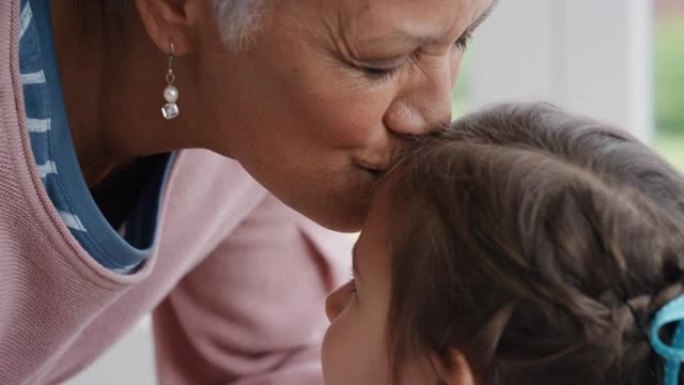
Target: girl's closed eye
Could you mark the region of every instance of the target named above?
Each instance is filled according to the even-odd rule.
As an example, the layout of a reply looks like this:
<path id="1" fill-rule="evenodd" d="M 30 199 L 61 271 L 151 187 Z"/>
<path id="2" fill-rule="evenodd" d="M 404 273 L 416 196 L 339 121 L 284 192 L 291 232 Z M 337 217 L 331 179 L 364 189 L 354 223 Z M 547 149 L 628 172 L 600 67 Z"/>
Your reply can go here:
<path id="1" fill-rule="evenodd" d="M 339 316 L 347 310 L 357 297 L 357 291 L 355 281 L 353 278 L 329 295 L 326 301 L 326 313 L 329 319 L 332 323 Z"/>
<path id="2" fill-rule="evenodd" d="M 347 296 L 348 301 L 350 301 L 356 297 L 357 297 L 357 289 L 356 282 L 355 278 L 352 277 L 345 285 L 345 291 Z"/>
<path id="3" fill-rule="evenodd" d="M 358 300 L 358 294 L 356 282 L 355 278 L 352 277 L 343 287 L 342 292 L 343 290 L 343 298 L 341 299 L 342 305 L 343 310 L 347 308 L 356 301 Z"/>

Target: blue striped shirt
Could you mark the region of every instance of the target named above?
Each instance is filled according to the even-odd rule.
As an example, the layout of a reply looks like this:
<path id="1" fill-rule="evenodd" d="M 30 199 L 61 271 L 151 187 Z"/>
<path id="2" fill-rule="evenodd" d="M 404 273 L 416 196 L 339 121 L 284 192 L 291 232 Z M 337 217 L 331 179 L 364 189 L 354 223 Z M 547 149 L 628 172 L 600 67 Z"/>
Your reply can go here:
<path id="1" fill-rule="evenodd" d="M 67 228 L 84 249 L 103 266 L 119 273 L 131 273 L 141 266 L 151 253 L 157 236 L 157 227 L 160 199 L 172 158 L 171 154 L 167 155 L 161 168 L 155 171 L 146 186 L 137 205 L 128 216 L 122 229 L 114 229 L 101 212 L 92 196 L 81 171 L 76 155 L 66 116 L 53 42 L 48 0 L 22 0 L 20 19 L 20 68 L 30 140 L 36 166 L 48 195 Z"/>

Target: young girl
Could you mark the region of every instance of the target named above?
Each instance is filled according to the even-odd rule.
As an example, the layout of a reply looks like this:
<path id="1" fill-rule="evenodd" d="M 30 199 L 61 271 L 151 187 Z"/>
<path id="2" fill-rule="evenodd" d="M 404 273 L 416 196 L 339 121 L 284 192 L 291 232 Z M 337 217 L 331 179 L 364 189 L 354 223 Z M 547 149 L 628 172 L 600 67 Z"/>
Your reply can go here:
<path id="1" fill-rule="evenodd" d="M 674 335 L 684 315 L 684 179 L 652 151 L 623 132 L 562 112 L 548 105 L 504 105 L 463 118 L 444 134 L 421 143 L 399 163 L 378 188 L 365 228 L 357 244 L 354 259 L 354 279 L 329 297 L 327 310 L 331 323 L 322 351 L 326 385 L 421 385 L 425 384 L 550 385 L 610 385 L 679 384 L 679 367 L 684 357 L 684 325 L 679 336 Z"/>

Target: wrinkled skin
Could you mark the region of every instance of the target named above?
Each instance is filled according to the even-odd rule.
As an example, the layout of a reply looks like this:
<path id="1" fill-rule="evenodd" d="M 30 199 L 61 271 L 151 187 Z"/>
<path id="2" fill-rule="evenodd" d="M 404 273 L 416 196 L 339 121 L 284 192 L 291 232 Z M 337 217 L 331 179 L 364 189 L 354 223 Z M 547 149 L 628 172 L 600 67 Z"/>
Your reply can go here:
<path id="1" fill-rule="evenodd" d="M 327 227 L 342 230 L 358 230 L 364 219 L 371 187 L 409 136 L 426 134 L 448 123 L 451 117 L 451 91 L 456 82 L 463 53 L 463 41 L 493 0 L 275 0 L 264 14 L 262 26 L 251 49 L 236 53 L 225 51 L 208 0 L 137 0 L 120 15 L 100 10 L 101 2 L 52 1 L 56 45 L 64 85 L 67 110 L 78 156 L 88 183 L 92 186 L 131 163 L 136 157 L 182 148 L 205 148 L 237 160 L 260 182 L 285 203 Z M 176 85 L 180 92 L 181 117 L 167 122 L 160 115 L 169 43 L 174 41 Z"/>

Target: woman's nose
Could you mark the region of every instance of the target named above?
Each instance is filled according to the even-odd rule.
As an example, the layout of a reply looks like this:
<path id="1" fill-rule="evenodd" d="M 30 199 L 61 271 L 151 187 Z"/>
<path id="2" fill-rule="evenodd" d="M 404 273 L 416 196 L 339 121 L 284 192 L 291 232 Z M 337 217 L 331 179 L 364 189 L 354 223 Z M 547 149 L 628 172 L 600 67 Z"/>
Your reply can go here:
<path id="1" fill-rule="evenodd" d="M 442 129 L 451 122 L 452 114 L 452 76 L 455 76 L 454 71 L 446 64 L 429 73 L 423 72 L 413 75 L 417 79 L 409 79 L 405 87 L 388 109 L 384 117 L 384 122 L 387 128 L 401 135 L 411 135 L 415 136 L 424 135 Z"/>

